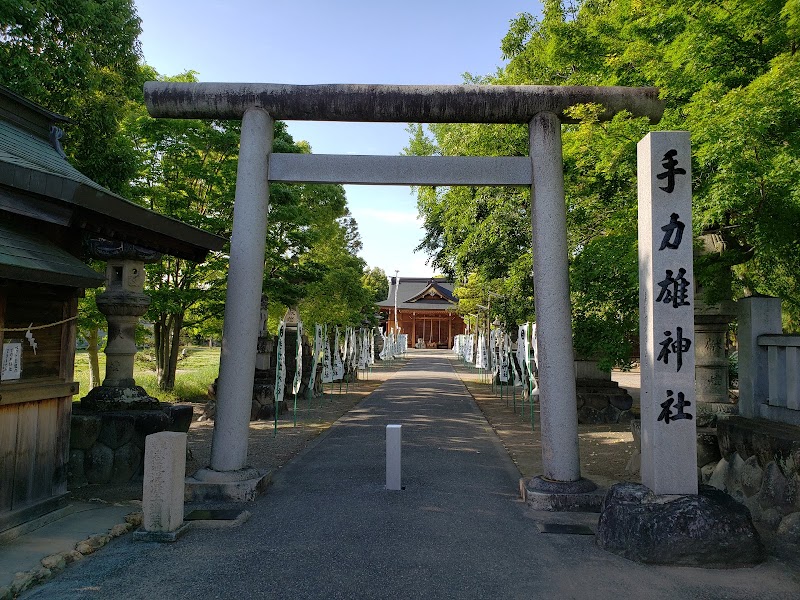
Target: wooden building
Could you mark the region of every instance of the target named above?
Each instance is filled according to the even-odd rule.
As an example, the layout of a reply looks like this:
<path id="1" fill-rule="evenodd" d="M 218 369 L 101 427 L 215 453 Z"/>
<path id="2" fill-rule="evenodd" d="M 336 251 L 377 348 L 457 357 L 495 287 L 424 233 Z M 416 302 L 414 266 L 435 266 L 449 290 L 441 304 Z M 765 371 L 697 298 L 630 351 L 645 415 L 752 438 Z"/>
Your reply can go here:
<path id="1" fill-rule="evenodd" d="M 455 311 L 458 301 L 453 294 L 453 282 L 445 279 L 437 278 L 397 278 L 391 277 L 388 298 L 378 304 L 388 331 L 394 330 L 395 326 L 399 324 L 399 333 L 407 334 L 409 347 L 426 348 L 450 348 L 453 344 L 454 337 L 465 332 L 464 319 Z M 397 322 L 395 322 L 395 299 L 397 311 Z"/>
<path id="2" fill-rule="evenodd" d="M 2 343 L 2 371 L 0 375 L 0 533 L 56 509 L 66 501 L 72 398 L 80 392 L 73 376 L 78 299 L 86 288 L 102 286 L 105 278 L 88 266 L 84 259 L 87 240 L 93 237 L 139 245 L 161 252 L 200 262 L 211 249 L 220 250 L 226 240 L 153 212 L 117 196 L 76 170 L 66 159 L 60 144 L 61 132 L 57 126 L 69 121 L 0 86 L 0 339 Z"/>

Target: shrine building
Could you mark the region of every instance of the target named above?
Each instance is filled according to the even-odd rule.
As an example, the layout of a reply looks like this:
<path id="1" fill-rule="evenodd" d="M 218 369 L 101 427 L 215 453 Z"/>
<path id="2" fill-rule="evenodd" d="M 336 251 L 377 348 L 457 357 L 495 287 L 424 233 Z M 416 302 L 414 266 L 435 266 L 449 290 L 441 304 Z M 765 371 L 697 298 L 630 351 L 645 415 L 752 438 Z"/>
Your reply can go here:
<path id="1" fill-rule="evenodd" d="M 389 293 L 387 299 L 378 303 L 387 332 L 395 329 L 395 300 L 399 332 L 408 336 L 409 347 L 426 348 L 450 348 L 453 344 L 454 336 L 465 333 L 465 325 L 463 319 L 456 311 L 458 300 L 453 294 L 453 281 L 437 278 L 399 278 L 391 277 Z"/>

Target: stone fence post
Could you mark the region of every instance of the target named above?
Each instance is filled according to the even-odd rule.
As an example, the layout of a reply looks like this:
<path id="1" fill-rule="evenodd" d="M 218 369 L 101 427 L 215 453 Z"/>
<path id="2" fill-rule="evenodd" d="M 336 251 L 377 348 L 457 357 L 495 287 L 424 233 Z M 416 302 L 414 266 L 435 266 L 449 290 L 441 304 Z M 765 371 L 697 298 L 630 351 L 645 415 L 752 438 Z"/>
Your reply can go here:
<path id="1" fill-rule="evenodd" d="M 742 298 L 737 302 L 738 314 L 738 330 L 737 334 L 738 346 L 739 392 L 739 415 L 748 418 L 756 418 L 760 416 L 759 405 L 768 402 L 768 358 L 766 350 L 758 346 L 758 336 L 765 334 L 782 334 L 781 307 L 781 299 L 763 296 Z"/>

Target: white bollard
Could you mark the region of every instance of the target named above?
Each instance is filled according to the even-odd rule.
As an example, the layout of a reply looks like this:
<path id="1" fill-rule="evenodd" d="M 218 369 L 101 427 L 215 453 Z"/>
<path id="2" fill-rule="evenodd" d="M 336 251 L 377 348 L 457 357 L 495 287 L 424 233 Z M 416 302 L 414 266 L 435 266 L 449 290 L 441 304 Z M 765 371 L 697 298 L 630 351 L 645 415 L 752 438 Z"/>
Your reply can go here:
<path id="1" fill-rule="evenodd" d="M 173 532 L 180 528 L 183 523 L 184 509 L 184 487 L 187 437 L 186 433 L 164 431 L 147 436 L 145 444 L 144 478 L 143 485 L 143 525 L 146 532 Z"/>
<path id="2" fill-rule="evenodd" d="M 391 490 L 401 490 L 401 425 L 395 424 L 386 425 L 386 489 Z"/>

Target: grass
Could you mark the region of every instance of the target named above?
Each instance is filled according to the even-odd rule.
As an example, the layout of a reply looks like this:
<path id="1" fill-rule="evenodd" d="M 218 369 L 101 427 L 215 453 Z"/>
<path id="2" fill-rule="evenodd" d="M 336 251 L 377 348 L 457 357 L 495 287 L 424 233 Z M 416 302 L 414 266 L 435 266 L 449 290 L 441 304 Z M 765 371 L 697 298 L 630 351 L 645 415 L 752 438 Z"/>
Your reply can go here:
<path id="1" fill-rule="evenodd" d="M 134 376 L 136 383 L 144 388 L 148 394 L 162 401 L 171 402 L 207 402 L 207 389 L 217 376 L 219 371 L 220 348 L 189 346 L 185 358 L 179 359 L 177 366 L 175 389 L 168 392 L 158 389 L 156 374 L 155 357 L 146 350 L 137 353 L 134 365 Z M 78 400 L 89 391 L 89 356 L 85 350 L 77 350 L 75 361 L 75 379 L 80 385 L 80 393 L 74 399 Z M 105 369 L 105 355 L 101 352 L 99 356 L 100 370 L 100 379 L 104 379 Z"/>

